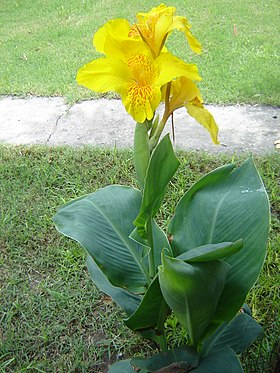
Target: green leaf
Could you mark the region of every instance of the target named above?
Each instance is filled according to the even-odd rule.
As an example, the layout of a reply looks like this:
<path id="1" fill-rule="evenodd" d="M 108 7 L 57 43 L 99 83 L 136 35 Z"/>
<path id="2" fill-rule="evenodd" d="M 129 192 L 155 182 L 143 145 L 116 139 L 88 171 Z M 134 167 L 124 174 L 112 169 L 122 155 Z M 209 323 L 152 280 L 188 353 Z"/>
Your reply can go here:
<path id="1" fill-rule="evenodd" d="M 222 190 L 224 182 L 228 177 L 235 167 L 232 163 L 215 170 L 204 176 L 191 187 L 180 200 L 176 208 L 175 213 L 167 229 L 172 236 L 172 247 L 174 251 L 174 255 L 177 256 L 196 247 L 211 243 L 218 243 L 208 239 L 210 229 L 214 225 L 213 218 L 218 206 L 218 202 L 222 196 Z M 224 240 L 217 242 L 226 242 Z M 211 199 L 209 197 L 211 191 Z M 205 222 L 207 219 L 207 227 Z M 201 220 L 198 222 L 199 217 Z"/>
<path id="2" fill-rule="evenodd" d="M 195 350 L 194 350 L 189 347 L 185 346 L 186 347 L 180 347 L 173 350 L 164 351 L 159 353 L 148 359 L 136 358 L 131 358 L 131 364 L 138 368 L 146 369 L 150 372 L 154 372 L 159 370 L 165 368 L 169 367 L 170 370 L 166 370 L 166 372 L 170 372 L 172 368 L 184 368 L 184 372 L 187 372 L 198 365 L 199 357 Z"/>
<path id="3" fill-rule="evenodd" d="M 192 346 L 196 347 L 200 339 L 205 333 L 214 315 L 218 301 L 223 289 L 227 273 L 229 269 L 229 265 L 221 261 L 215 261 L 190 264 L 178 259 L 166 257 L 163 252 L 162 264 L 159 268 L 159 280 L 162 293 L 167 303 L 174 313 L 177 318 L 188 332 Z"/>
<path id="4" fill-rule="evenodd" d="M 134 161 L 137 179 L 139 185 L 142 191 L 144 185 L 144 181 L 146 176 L 146 172 L 148 167 L 150 156 L 149 140 L 148 133 L 148 123 L 136 123 L 134 137 Z"/>
<path id="5" fill-rule="evenodd" d="M 129 318 L 125 320 L 125 324 L 132 330 L 150 329 L 156 329 L 161 330 L 166 319 L 169 308 L 166 303 L 161 292 L 159 284 L 158 277 L 156 277 L 150 285 L 141 302 L 137 309 Z"/>
<path id="6" fill-rule="evenodd" d="M 230 321 L 235 315 L 244 302 L 246 295 L 256 280 L 264 262 L 269 226 L 269 205 L 267 195 L 262 182 L 252 160 L 250 158 L 238 168 L 232 164 L 217 169 L 202 178 L 186 193 L 177 206 L 174 216 L 169 226 L 169 231 L 172 236 L 172 245 L 173 253 L 177 256 L 195 248 L 195 247 L 223 242 L 233 242 L 243 239 L 243 248 L 235 254 L 224 259 L 231 266 L 221 298 L 217 308 L 216 319 L 221 321 L 225 320 Z"/>
<path id="7" fill-rule="evenodd" d="M 236 354 L 231 348 L 227 346 L 221 349 L 213 351 L 205 357 L 200 360 L 199 366 L 191 371 L 193 373 L 242 373 L 244 372 L 242 368 L 239 360 Z"/>
<path id="8" fill-rule="evenodd" d="M 216 350 L 227 346 L 231 347 L 233 351 L 238 354 L 242 353 L 249 348 L 252 343 L 263 336 L 263 328 L 249 315 L 245 313 L 240 313 L 224 328 L 223 328 L 221 332 L 217 331 L 215 334 L 205 341 L 206 349 L 211 344 L 211 350 Z"/>
<path id="9" fill-rule="evenodd" d="M 170 135 L 166 135 L 157 146 L 152 154 L 148 168 L 143 193 L 141 208 L 139 213 L 134 222 L 140 236 L 146 239 L 147 237 L 147 224 L 157 213 L 160 207 L 166 191 L 166 187 L 178 168 L 180 163 L 175 155 L 169 136 Z"/>
<path id="10" fill-rule="evenodd" d="M 115 363 L 111 365 L 108 371 L 108 373 L 135 373 L 135 371 L 130 363 L 131 360 L 129 359 L 127 360 L 123 360 Z"/>
<path id="11" fill-rule="evenodd" d="M 92 279 L 96 286 L 102 291 L 111 297 L 126 313 L 129 316 L 135 312 L 139 305 L 141 301 L 141 297 L 122 288 L 114 286 L 110 283 L 108 279 L 98 266 L 90 255 L 87 255 L 87 266 Z"/>
<path id="12" fill-rule="evenodd" d="M 203 262 L 215 260 L 223 259 L 228 256 L 232 255 L 239 251 L 243 246 L 242 240 L 239 240 L 235 242 L 225 242 L 217 244 L 210 244 L 198 247 L 190 250 L 178 256 L 177 258 L 189 263 L 192 262 Z"/>
<path id="13" fill-rule="evenodd" d="M 114 185 L 106 187 L 84 197 L 73 201 L 61 208 L 54 217 L 54 221 L 58 230 L 65 235 L 74 239 L 83 245 L 89 254 L 107 277 L 111 284 L 128 289 L 134 292 L 144 292 L 146 285 L 150 282 L 147 261 L 142 260 L 142 255 L 143 247 L 129 238 L 130 233 L 134 229 L 133 222 L 139 210 L 141 202 L 141 195 L 140 191 L 132 188 Z"/>

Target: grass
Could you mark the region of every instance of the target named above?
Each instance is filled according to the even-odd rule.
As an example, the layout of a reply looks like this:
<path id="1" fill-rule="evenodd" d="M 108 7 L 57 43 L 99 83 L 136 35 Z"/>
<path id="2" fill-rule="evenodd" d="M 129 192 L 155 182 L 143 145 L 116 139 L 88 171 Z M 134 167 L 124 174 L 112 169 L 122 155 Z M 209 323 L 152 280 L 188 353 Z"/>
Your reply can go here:
<path id="1" fill-rule="evenodd" d="M 92 92 L 77 86 L 75 79 L 77 70 L 84 64 L 97 57 L 91 42 L 92 36 L 101 25 L 111 18 L 124 17 L 134 22 L 136 12 L 147 11 L 152 7 L 158 5 L 158 1 L 147 0 L 143 5 L 134 0 L 128 2 L 124 0 L 107 1 L 81 0 L 83 1 L 71 0 L 64 2 L 57 0 L 42 0 L 39 7 L 38 2 L 30 0 L 2 0 L 0 6 L 0 45 L 1 51 L 0 70 L 1 74 L 0 85 L 0 94 L 24 96 L 28 95 L 47 96 L 64 96 L 69 103 L 96 97 Z M 168 45 L 171 51 L 187 61 L 197 63 L 203 77 L 200 87 L 206 103 L 259 103 L 273 105 L 280 105 L 280 96 L 278 87 L 279 55 L 279 5 L 277 0 L 270 0 L 256 4 L 255 0 L 217 1 L 208 0 L 200 1 L 169 0 L 168 5 L 176 5 L 178 14 L 185 15 L 193 26 L 193 33 L 201 42 L 204 48 L 201 57 L 191 54 L 182 34 L 176 33 L 170 39 Z M 237 33 L 233 33 L 235 23 Z"/>
<path id="2" fill-rule="evenodd" d="M 131 152 L 85 148 L 81 149 L 32 147 L 13 147 L 0 145 L 0 205 L 0 372 L 105 372 L 109 363 L 138 353 L 152 354 L 151 346 L 130 332 L 121 322 L 122 314 L 112 301 L 93 286 L 84 264 L 84 254 L 80 246 L 56 233 L 51 219 L 58 206 L 71 199 L 112 183 L 135 185 L 135 180 Z M 68 103 L 98 97 L 93 93 L 76 85 L 75 78 L 78 68 L 98 56 L 91 44 L 92 35 L 103 23 L 112 18 L 124 17 L 133 22 L 136 12 L 146 11 L 160 3 L 149 0 L 141 5 L 135 0 L 130 1 L 58 0 L 1 0 L 0 5 L 0 95 L 64 96 Z M 196 56 L 190 53 L 182 35 L 176 32 L 168 41 L 168 47 L 173 53 L 189 62 L 197 63 L 203 79 L 200 88 L 207 103 L 255 103 L 280 105 L 280 96 L 278 87 L 279 55 L 279 5 L 277 0 L 269 0 L 256 4 L 255 0 L 217 1 L 207 0 L 187 3 L 183 0 L 171 0 L 167 4 L 176 6 L 179 14 L 185 15 L 193 26 L 193 32 L 203 45 L 203 55 Z M 280 166 L 280 154 L 255 159 L 270 196 L 272 212 L 272 224 L 266 261 L 259 280 L 248 296 L 248 302 L 252 308 L 254 317 L 265 327 L 265 338 L 256 344 L 241 358 L 246 373 L 273 372 L 280 328 L 279 276 L 280 190 L 279 180 Z M 160 223 L 164 228 L 177 201 L 185 190 L 204 173 L 231 160 L 228 156 L 212 156 L 201 153 L 182 153 L 180 155 L 182 166 L 167 194 L 166 201 L 158 217 Z M 185 338 L 185 333 L 173 318 L 167 322 L 171 345 Z"/>
<path id="3" fill-rule="evenodd" d="M 152 354 L 151 347 L 125 328 L 121 320 L 122 313 L 108 297 L 96 290 L 90 279 L 84 264 L 84 253 L 80 247 L 57 233 L 51 219 L 59 205 L 75 197 L 92 192 L 98 188 L 113 183 L 136 185 L 131 150 L 122 151 L 86 148 L 81 149 L 13 146 L 2 146 L 0 152 L 1 193 L 0 238 L 0 372 L 105 372 L 109 363 L 136 353 Z M 264 326 L 266 334 L 262 341 L 257 343 L 241 358 L 246 373 L 272 372 L 275 356 L 274 352 L 280 331 L 279 305 L 280 263 L 279 243 L 280 223 L 280 187 L 279 183 L 280 154 L 272 154 L 255 160 L 270 196 L 272 215 L 272 224 L 266 261 L 259 280 L 248 296 L 248 302 L 252 308 L 254 317 Z M 166 201 L 158 217 L 160 224 L 164 227 L 176 203 L 186 189 L 203 174 L 232 159 L 227 155 L 214 156 L 204 153 L 180 152 L 181 167 L 167 193 Z M 171 344 L 184 338 L 184 331 L 178 330 L 176 320 L 171 319 L 168 325 Z M 235 160 L 239 162 L 243 158 L 236 155 Z"/>

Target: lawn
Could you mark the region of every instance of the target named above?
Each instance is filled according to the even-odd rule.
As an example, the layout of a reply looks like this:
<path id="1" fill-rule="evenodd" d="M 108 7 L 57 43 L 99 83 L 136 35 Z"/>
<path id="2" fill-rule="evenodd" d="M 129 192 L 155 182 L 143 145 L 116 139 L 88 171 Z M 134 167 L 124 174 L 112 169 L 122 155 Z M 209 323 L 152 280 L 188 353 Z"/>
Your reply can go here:
<path id="1" fill-rule="evenodd" d="M 112 183 L 135 185 L 132 150 L 45 147 L 37 146 L 6 146 L 0 144 L 0 331 L 0 372 L 106 372 L 108 364 L 135 354 L 149 355 L 153 353 L 149 344 L 130 332 L 122 323 L 122 313 L 108 297 L 98 291 L 92 283 L 84 263 L 84 253 L 81 247 L 56 232 L 52 219 L 57 207 L 72 199 Z M 140 6 L 138 1 L 50 0 L 1 0 L 0 5 L 0 95 L 29 96 L 63 96 L 68 103 L 99 97 L 76 84 L 75 78 L 78 68 L 98 56 L 92 45 L 92 35 L 106 20 L 117 17 L 126 17 L 133 23 L 135 12 L 148 10 L 160 3 L 149 0 Z M 169 49 L 184 60 L 198 64 L 203 78 L 200 88 L 207 103 L 243 103 L 280 105 L 280 97 L 278 84 L 279 62 L 279 5 L 277 0 L 256 3 L 252 0 L 242 1 L 188 1 L 178 0 L 167 3 L 177 7 L 179 14 L 185 15 L 193 26 L 192 31 L 205 47 L 201 56 L 191 54 L 182 34 L 176 32 L 168 42 Z M 262 273 L 247 299 L 255 317 L 265 330 L 265 338 L 255 343 L 241 359 L 246 373 L 275 373 L 274 369 L 280 333 L 280 296 L 279 292 L 280 238 L 280 153 L 256 157 L 255 161 L 268 192 L 271 203 L 271 229 L 268 246 L 268 253 Z M 156 219 L 164 230 L 174 207 L 185 190 L 205 173 L 232 160 L 240 162 L 245 156 L 211 155 L 201 152 L 180 152 L 181 167 L 168 190 L 164 204 Z M 183 339 L 185 332 L 177 326 L 176 320 L 171 318 L 167 324 L 170 346 Z"/>
<path id="2" fill-rule="evenodd" d="M 70 103 L 97 96 L 81 87 L 77 87 L 75 80 L 76 73 L 79 67 L 98 56 L 92 45 L 92 36 L 99 27 L 109 19 L 118 17 L 127 18 L 133 23 L 137 12 L 149 10 L 153 6 L 157 6 L 159 2 L 149 0 L 140 5 L 139 1 L 114 0 L 99 0 L 70 0 L 66 1 L 56 0 L 1 0 L 0 5 L 0 49 L 1 53 L 0 68 L 1 75 L 0 84 L 0 94 L 24 96 L 29 94 L 40 96 L 64 96 Z M 192 32 L 199 39 L 203 46 L 203 54 L 198 56 L 190 52 L 184 37 L 181 33 L 176 33 L 167 42 L 171 51 L 188 62 L 196 62 L 203 78 L 200 87 L 206 103 L 259 103 L 273 105 L 280 105 L 280 97 L 278 84 L 279 72 L 279 2 L 275 0 L 261 1 L 247 0 L 197 1 L 171 0 L 167 4 L 177 6 L 178 14 L 186 16 L 192 25 Z"/>
<path id="3" fill-rule="evenodd" d="M 1 145 L 0 152 L 2 162 L 0 166 L 1 182 L 0 202 L 2 207 L 0 234 L 0 272 L 1 306 L 0 313 L 0 372 L 105 372 L 109 363 L 136 353 L 151 354 L 151 349 L 148 344 L 133 334 L 122 324 L 120 311 L 109 298 L 97 291 L 92 283 L 85 267 L 83 250 L 76 244 L 57 233 L 51 219 L 58 206 L 75 197 L 92 192 L 98 188 L 113 183 L 136 185 L 131 150 L 123 151 L 87 148 L 60 148 L 8 146 Z M 280 188 L 278 176 L 280 171 L 280 154 L 269 155 L 255 159 L 271 199 L 272 221 L 267 257 L 261 276 L 249 295 L 247 300 L 253 311 L 253 315 L 264 327 L 266 334 L 264 339 L 256 343 L 242 359 L 245 373 L 271 372 L 278 338 L 280 332 L 279 269 L 280 262 L 279 243 L 280 224 L 279 217 L 279 205 Z M 206 172 L 232 160 L 229 156 L 212 156 L 206 153 L 180 152 L 181 167 L 168 190 L 165 203 L 157 217 L 160 224 L 164 229 L 175 204 L 189 186 Z M 168 324 L 169 342 L 171 346 L 185 334 L 172 319 Z M 245 157 L 237 156 L 233 159 L 238 162 Z"/>

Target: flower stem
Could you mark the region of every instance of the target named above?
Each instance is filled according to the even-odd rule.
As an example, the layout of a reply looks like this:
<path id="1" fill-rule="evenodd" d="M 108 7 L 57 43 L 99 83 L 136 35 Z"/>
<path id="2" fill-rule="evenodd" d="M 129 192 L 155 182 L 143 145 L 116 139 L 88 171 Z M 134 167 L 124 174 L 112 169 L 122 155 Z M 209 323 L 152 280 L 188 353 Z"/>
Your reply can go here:
<path id="1" fill-rule="evenodd" d="M 162 132 L 169 117 L 171 113 L 170 112 L 170 96 L 171 86 L 171 82 L 168 82 L 166 87 L 165 104 L 165 108 L 164 113 L 162 119 L 157 127 L 157 128 L 154 134 L 150 140 L 150 151 L 151 153 L 156 146 L 158 142 Z"/>

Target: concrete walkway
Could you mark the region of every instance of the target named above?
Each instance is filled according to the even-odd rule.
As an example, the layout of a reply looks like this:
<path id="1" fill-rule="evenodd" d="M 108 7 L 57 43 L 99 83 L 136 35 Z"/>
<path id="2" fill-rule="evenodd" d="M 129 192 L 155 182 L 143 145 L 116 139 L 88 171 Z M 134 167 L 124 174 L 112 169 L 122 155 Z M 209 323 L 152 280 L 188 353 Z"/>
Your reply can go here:
<path id="1" fill-rule="evenodd" d="M 87 145 L 115 147 L 129 147 L 133 146 L 134 120 L 125 112 L 120 100 L 111 100 L 101 99 L 94 101 L 85 101 L 68 107 L 63 98 L 42 98 L 34 97 L 23 99 L 3 96 L 0 100 L 0 142 L 18 145 L 23 144 L 43 144 L 51 146 L 64 145 L 76 146 Z M 209 134 L 188 115 L 185 109 L 181 109 L 175 112 L 174 116 L 175 130 L 175 143 L 177 148 L 182 149 L 204 150 L 217 153 L 222 152 L 232 153 L 237 152 L 259 153 L 261 154 L 275 151 L 278 146 L 276 141 L 280 139 L 280 108 L 264 106 L 217 106 L 213 105 L 207 107 L 214 117 L 220 128 L 220 137 L 221 146 L 216 146 L 212 144 Z M 170 132 L 170 122 L 166 127 Z"/>

